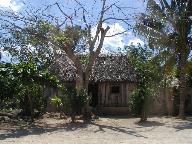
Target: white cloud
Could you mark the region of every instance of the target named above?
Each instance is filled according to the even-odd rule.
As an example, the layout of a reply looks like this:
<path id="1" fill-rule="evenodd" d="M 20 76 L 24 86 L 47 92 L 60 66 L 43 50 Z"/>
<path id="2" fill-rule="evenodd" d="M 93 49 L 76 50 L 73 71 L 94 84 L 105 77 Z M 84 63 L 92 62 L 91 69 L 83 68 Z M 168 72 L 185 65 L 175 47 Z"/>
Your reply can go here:
<path id="1" fill-rule="evenodd" d="M 1 61 L 9 62 L 11 60 L 11 56 L 10 55 L 7 51 L 3 51 L 3 48 L 1 48 L 0 51 L 1 57 Z"/>
<path id="2" fill-rule="evenodd" d="M 128 45 L 135 45 L 136 46 L 140 44 L 140 45 L 144 45 L 144 43 L 141 39 L 137 38 L 135 38 L 130 40 L 129 39 Z"/>
<path id="3" fill-rule="evenodd" d="M 14 11 L 18 11 L 23 5 L 22 3 L 18 3 L 14 0 L 0 0 L 0 7 L 5 8 L 6 8 L 10 9 Z"/>
<path id="4" fill-rule="evenodd" d="M 125 38 L 123 34 L 121 34 L 117 35 L 114 34 L 120 33 L 125 31 L 125 30 L 119 23 L 109 24 L 104 23 L 103 26 L 103 28 L 106 28 L 108 25 L 110 28 L 108 32 L 107 31 L 107 36 L 112 36 L 110 37 L 105 37 L 104 44 L 103 43 L 102 53 L 116 52 L 119 51 L 123 50 L 124 46 L 126 45 L 125 41 L 124 37 Z M 96 25 L 92 30 L 92 34 L 94 37 L 94 35 L 96 31 Z M 124 34 L 129 35 L 131 35 L 131 32 L 126 32 L 128 33 L 124 33 Z M 114 36 L 111 35 L 115 35 L 116 36 Z"/>

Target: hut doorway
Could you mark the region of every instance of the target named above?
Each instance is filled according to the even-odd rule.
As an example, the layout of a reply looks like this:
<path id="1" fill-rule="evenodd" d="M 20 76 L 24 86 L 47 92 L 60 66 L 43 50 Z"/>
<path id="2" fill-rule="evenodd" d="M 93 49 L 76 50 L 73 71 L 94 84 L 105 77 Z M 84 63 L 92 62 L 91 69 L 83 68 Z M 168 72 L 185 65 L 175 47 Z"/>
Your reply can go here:
<path id="1" fill-rule="evenodd" d="M 98 84 L 94 83 L 95 84 L 89 84 L 89 94 L 91 95 L 92 99 L 91 100 L 91 104 L 90 105 L 94 107 L 96 107 L 98 104 Z"/>

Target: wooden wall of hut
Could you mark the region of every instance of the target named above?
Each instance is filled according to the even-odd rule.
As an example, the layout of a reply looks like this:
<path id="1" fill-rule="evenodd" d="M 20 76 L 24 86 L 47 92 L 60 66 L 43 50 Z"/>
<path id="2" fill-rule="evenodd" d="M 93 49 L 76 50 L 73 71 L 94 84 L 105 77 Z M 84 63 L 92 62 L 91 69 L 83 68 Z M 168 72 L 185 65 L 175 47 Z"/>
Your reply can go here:
<path id="1" fill-rule="evenodd" d="M 113 107 L 126 107 L 130 105 L 130 95 L 134 88 L 135 88 L 135 84 L 126 82 L 116 83 L 106 82 L 104 83 L 99 83 L 98 88 L 98 98 L 99 104 L 100 106 Z M 120 89 L 114 91 L 113 88 L 118 89 Z"/>

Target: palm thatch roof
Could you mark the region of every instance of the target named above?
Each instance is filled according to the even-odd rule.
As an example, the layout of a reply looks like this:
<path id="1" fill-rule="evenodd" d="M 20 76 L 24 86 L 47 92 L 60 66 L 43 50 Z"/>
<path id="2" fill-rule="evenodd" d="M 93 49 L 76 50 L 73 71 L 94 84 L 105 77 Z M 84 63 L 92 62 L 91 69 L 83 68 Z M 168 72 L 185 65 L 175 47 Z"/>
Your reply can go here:
<path id="1" fill-rule="evenodd" d="M 119 55 L 115 56 L 111 55 L 113 56 L 102 56 L 98 57 L 93 66 L 92 77 L 91 75 L 91 80 L 96 81 L 132 81 L 132 82 L 136 81 L 136 75 L 132 67 L 131 66 L 129 61 L 127 57 L 123 55 Z"/>
<path id="2" fill-rule="evenodd" d="M 133 69 L 128 59 L 125 55 L 100 55 L 96 60 L 92 68 L 92 74 L 90 80 L 90 81 L 95 82 L 104 82 L 108 81 L 113 82 L 119 82 L 123 81 L 136 82 L 136 74 Z M 68 81 L 69 82 L 74 81 L 77 75 L 76 74 L 76 69 L 72 61 L 66 56 L 62 56 L 54 62 L 50 68 L 50 71 L 58 76 L 59 79 L 64 82 Z"/>

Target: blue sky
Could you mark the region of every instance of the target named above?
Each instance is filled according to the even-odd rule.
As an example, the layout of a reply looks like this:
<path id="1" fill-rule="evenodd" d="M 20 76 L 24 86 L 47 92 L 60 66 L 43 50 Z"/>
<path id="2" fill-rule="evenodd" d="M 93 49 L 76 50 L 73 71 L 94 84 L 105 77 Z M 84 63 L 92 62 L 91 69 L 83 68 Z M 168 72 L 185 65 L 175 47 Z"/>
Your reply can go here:
<path id="1" fill-rule="evenodd" d="M 6 9 L 11 9 L 17 12 L 25 10 L 27 5 L 30 5 L 31 7 L 43 9 L 44 8 L 48 5 L 58 2 L 66 13 L 70 16 L 73 12 L 74 14 L 74 9 L 77 9 L 78 5 L 73 1 L 75 0 L 0 0 L 0 7 L 3 9 L 8 8 Z M 131 30 L 124 35 L 118 35 L 114 37 L 110 37 L 106 38 L 104 42 L 103 51 L 101 52 L 115 51 L 122 50 L 124 46 L 125 45 L 129 45 L 132 43 L 136 45 L 139 43 L 144 44 L 144 42 L 136 36 L 135 36 Z M 118 1 L 117 5 L 122 7 L 126 7 L 126 9 L 123 9 L 125 13 L 129 15 L 129 23 L 132 24 L 134 23 L 134 19 L 133 16 L 140 13 L 144 11 L 145 7 L 145 5 L 142 0 L 116 0 Z M 94 0 L 78 0 L 89 13 L 88 12 L 86 16 L 88 23 L 89 23 L 94 26 L 92 28 L 93 34 L 95 29 L 98 12 L 100 11 L 101 7 L 101 0 L 96 0 L 96 3 L 94 3 Z M 104 22 L 104 27 L 108 25 L 111 27 L 108 33 L 108 35 L 112 35 L 116 33 L 121 32 L 129 28 L 126 24 L 119 21 L 109 21 L 105 23 Z M 53 7 L 52 8 L 47 10 L 47 12 L 52 14 L 56 16 L 61 16 L 61 14 L 58 9 L 59 8 Z M 79 13 L 79 17 L 77 16 L 75 20 L 75 23 L 79 25 L 83 25 L 82 19 L 82 15 L 83 14 Z M 113 13 L 119 18 L 123 17 L 123 13 L 118 13 L 118 11 L 114 9 Z M 109 5 L 115 2 L 114 0 L 107 0 L 107 5 Z M 112 11 L 110 11 L 110 14 L 112 14 Z M 109 15 L 105 16 L 109 18 Z"/>

